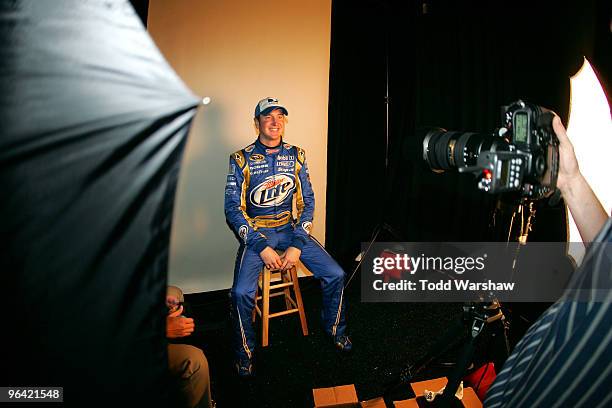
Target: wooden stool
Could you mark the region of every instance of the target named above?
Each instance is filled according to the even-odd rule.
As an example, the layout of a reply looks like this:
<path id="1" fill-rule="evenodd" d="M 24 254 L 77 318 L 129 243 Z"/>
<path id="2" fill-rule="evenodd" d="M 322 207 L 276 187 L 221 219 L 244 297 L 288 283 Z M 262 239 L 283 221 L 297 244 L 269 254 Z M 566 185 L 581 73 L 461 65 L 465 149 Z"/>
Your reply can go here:
<path id="1" fill-rule="evenodd" d="M 297 276 L 297 270 L 295 266 L 289 269 L 281 271 L 277 269 L 271 270 L 264 266 L 258 278 L 258 284 L 252 318 L 254 323 L 258 313 L 262 320 L 262 347 L 268 346 L 269 319 L 293 313 L 299 313 L 302 330 L 304 336 L 308 336 L 308 328 Z M 279 312 L 270 313 L 270 298 L 284 295 L 286 309 Z M 293 289 L 294 297 L 291 296 L 291 289 Z"/>

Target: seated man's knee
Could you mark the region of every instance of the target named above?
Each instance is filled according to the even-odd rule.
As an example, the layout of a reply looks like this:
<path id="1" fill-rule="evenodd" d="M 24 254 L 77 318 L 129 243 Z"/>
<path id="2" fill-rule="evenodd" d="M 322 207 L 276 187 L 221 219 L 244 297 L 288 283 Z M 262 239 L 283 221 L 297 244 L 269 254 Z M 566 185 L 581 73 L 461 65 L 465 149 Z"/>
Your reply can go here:
<path id="1" fill-rule="evenodd" d="M 202 406 L 211 407 L 210 388 L 210 380 L 208 362 L 202 350 L 193 346 L 182 344 L 168 344 L 169 370 L 174 379 L 175 388 L 173 392 L 176 406 L 192 408 Z"/>
<path id="2" fill-rule="evenodd" d="M 335 286 L 344 284 L 344 279 L 345 275 L 344 271 L 338 265 L 334 265 L 325 270 L 324 274 L 320 277 L 324 285 L 333 285 Z"/>
<path id="3" fill-rule="evenodd" d="M 231 293 L 232 301 L 236 302 L 239 301 L 245 301 L 250 299 L 254 297 L 255 293 L 254 291 L 249 288 L 238 287 L 234 287 L 231 289 Z"/>
<path id="4" fill-rule="evenodd" d="M 194 346 L 182 344 L 170 344 L 168 348 L 170 370 L 177 375 L 184 379 L 188 379 L 195 374 L 199 373 L 208 376 L 208 362 L 202 350 Z"/>
<path id="5" fill-rule="evenodd" d="M 340 266 L 336 265 L 330 269 L 330 277 L 334 282 L 339 281 L 343 281 L 345 276 L 345 274 L 343 270 Z"/>

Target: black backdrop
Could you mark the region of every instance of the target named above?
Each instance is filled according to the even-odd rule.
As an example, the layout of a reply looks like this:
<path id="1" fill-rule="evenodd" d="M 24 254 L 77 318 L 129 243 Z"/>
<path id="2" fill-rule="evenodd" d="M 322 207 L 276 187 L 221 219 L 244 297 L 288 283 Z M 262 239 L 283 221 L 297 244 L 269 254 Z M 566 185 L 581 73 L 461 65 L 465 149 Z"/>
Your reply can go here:
<path id="1" fill-rule="evenodd" d="M 569 99 L 569 77 L 581 67 L 583 54 L 598 68 L 601 79 L 609 78 L 610 6 L 601 1 L 588 1 L 563 4 L 556 2 L 426 1 L 399 1 L 337 0 L 332 2 L 332 32 L 330 84 L 327 211 L 327 248 L 345 263 L 358 254 L 360 242 L 367 242 L 379 221 L 394 228 L 395 235 L 381 234 L 380 240 L 449 241 L 485 241 L 490 235 L 490 216 L 495 205 L 495 198 L 478 191 L 473 177 L 448 173 L 441 175 L 431 173 L 421 160 L 421 140 L 414 131 L 421 126 L 437 126 L 452 130 L 491 132 L 500 122 L 500 106 L 520 98 L 553 109 L 567 122 Z M 565 240 L 565 210 L 561 204 L 553 208 L 540 202 L 531 240 Z M 385 171 L 385 103 L 387 66 L 389 78 L 389 167 Z"/>

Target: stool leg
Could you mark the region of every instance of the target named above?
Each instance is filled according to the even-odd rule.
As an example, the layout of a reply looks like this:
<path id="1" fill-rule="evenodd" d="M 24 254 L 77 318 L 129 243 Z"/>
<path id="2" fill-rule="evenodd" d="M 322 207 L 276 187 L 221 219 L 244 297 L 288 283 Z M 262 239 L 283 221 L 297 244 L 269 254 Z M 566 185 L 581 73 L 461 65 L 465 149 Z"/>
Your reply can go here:
<path id="1" fill-rule="evenodd" d="M 270 282 L 271 272 L 266 268 L 263 273 L 262 304 L 263 302 L 262 323 L 262 347 L 268 346 L 269 313 L 270 289 Z"/>
<path id="2" fill-rule="evenodd" d="M 291 275 L 293 282 L 293 287 L 301 323 L 303 333 L 304 337 L 308 335 L 308 328 L 305 313 L 298 281 L 297 270 L 294 266 L 291 270 Z"/>
<path id="3" fill-rule="evenodd" d="M 294 307 L 293 306 L 289 300 L 290 299 L 291 299 L 290 287 L 286 287 L 285 289 L 284 287 L 284 298 L 286 307 L 286 311 Z M 290 270 L 285 270 L 281 272 L 283 282 L 291 282 Z"/>

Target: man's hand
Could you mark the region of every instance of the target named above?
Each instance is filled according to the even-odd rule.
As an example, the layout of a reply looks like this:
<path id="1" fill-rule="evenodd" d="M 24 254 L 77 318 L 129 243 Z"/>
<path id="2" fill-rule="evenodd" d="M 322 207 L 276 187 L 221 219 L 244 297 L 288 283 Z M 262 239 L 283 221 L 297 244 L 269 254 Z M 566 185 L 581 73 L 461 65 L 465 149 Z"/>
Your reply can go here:
<path id="1" fill-rule="evenodd" d="M 182 304 L 177 310 L 167 315 L 166 322 L 166 336 L 169 338 L 178 338 L 188 336 L 194 331 L 195 326 L 193 318 L 188 318 L 181 316 L 183 309 Z"/>
<path id="2" fill-rule="evenodd" d="M 281 259 L 275 250 L 268 246 L 260 252 L 260 256 L 264 263 L 267 268 L 272 269 L 278 269 L 282 267 L 282 263 Z"/>
<path id="3" fill-rule="evenodd" d="M 575 154 L 573 146 L 568 137 L 565 129 L 559 117 L 555 116 L 552 123 L 554 131 L 559 141 L 559 170 L 557 184 L 558 188 L 565 194 L 575 179 L 580 177 L 579 166 Z"/>
<path id="4" fill-rule="evenodd" d="M 607 220 L 607 214 L 586 180 L 580 172 L 573 146 L 570 141 L 559 117 L 555 116 L 553 120 L 553 128 L 559 140 L 559 171 L 557 185 L 573 217 L 584 244 L 591 243 Z"/>
<path id="5" fill-rule="evenodd" d="M 297 248 L 293 247 L 289 247 L 285 252 L 285 253 L 281 259 L 282 261 L 281 269 L 286 270 L 284 269 L 289 269 L 296 265 L 299 259 L 301 254 L 301 250 Z"/>

